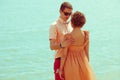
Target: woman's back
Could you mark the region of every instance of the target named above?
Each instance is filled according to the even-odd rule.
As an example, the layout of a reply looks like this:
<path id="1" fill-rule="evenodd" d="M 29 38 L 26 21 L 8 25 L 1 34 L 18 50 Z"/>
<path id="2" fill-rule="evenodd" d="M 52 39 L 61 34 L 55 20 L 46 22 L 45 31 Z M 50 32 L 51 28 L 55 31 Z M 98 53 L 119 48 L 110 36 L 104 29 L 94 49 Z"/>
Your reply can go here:
<path id="1" fill-rule="evenodd" d="M 80 30 L 79 31 L 75 30 L 76 31 L 71 32 L 71 37 L 72 37 L 74 41 L 72 45 L 78 46 L 82 46 L 84 44 L 85 40 L 85 35 L 84 31 Z"/>
<path id="2" fill-rule="evenodd" d="M 88 44 L 88 37 L 87 39 L 88 35 L 88 31 L 81 31 L 79 30 L 75 32 L 74 31 L 67 36 L 69 36 L 74 39 L 74 40 L 73 44 L 69 47 L 68 46 L 66 61 L 65 60 L 64 70 L 65 80 L 96 80 L 95 77 L 94 73 L 93 73 L 88 61 L 87 57 L 85 53 L 85 48 Z"/>

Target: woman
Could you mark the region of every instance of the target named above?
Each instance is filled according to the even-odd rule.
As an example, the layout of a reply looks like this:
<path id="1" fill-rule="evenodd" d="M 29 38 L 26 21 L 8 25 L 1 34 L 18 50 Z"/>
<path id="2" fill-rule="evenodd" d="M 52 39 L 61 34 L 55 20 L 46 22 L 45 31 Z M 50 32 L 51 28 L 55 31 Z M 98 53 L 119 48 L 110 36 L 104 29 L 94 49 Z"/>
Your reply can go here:
<path id="1" fill-rule="evenodd" d="M 84 14 L 78 11 L 74 12 L 71 18 L 71 24 L 73 28 L 73 31 L 70 33 L 64 36 L 64 38 L 63 43 L 65 40 L 72 39 L 73 39 L 73 43 L 68 47 L 67 48 L 63 48 L 62 55 L 63 53 L 61 60 L 61 64 L 59 72 L 59 74 L 61 78 L 61 80 L 96 80 L 95 76 L 90 66 L 89 61 L 89 50 L 88 52 L 89 46 L 89 33 L 90 32 L 86 31 L 81 30 L 81 29 L 85 23 L 86 21 Z"/>

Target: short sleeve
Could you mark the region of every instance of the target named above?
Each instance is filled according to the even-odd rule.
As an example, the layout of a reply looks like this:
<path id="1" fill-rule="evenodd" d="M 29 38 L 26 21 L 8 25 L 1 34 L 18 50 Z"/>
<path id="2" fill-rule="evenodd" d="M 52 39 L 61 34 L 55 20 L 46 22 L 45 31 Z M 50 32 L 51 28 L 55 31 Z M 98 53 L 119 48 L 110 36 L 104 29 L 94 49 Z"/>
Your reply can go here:
<path id="1" fill-rule="evenodd" d="M 55 25 L 51 25 L 49 31 L 49 39 L 56 39 L 57 31 L 57 29 Z"/>
<path id="2" fill-rule="evenodd" d="M 85 33 L 85 46 L 89 44 L 89 31 L 84 31 Z"/>
<path id="3" fill-rule="evenodd" d="M 85 31 L 86 33 L 86 40 L 90 41 L 89 40 L 89 31 Z"/>

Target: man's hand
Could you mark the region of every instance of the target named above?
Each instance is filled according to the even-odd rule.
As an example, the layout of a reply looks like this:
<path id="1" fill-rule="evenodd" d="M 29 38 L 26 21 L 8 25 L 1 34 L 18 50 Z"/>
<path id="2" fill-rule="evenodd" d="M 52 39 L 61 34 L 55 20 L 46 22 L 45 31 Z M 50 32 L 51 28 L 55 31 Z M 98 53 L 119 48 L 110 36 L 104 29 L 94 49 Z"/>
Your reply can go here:
<path id="1" fill-rule="evenodd" d="M 62 48 L 63 47 L 67 47 L 71 45 L 74 41 L 73 39 L 64 39 L 61 43 Z"/>

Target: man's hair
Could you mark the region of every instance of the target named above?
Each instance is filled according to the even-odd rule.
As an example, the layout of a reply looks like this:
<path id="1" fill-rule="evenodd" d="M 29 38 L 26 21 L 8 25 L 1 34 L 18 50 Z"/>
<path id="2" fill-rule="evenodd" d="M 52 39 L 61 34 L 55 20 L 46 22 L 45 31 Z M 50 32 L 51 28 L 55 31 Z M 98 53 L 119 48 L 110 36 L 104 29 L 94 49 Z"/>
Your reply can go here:
<path id="1" fill-rule="evenodd" d="M 71 22 L 73 25 L 73 27 L 83 27 L 84 23 L 85 25 L 86 20 L 84 14 L 78 11 L 77 11 L 73 13 L 71 18 Z"/>
<path id="2" fill-rule="evenodd" d="M 64 11 L 65 8 L 73 9 L 72 5 L 68 2 L 63 2 L 60 7 L 60 10 L 63 11 Z"/>

